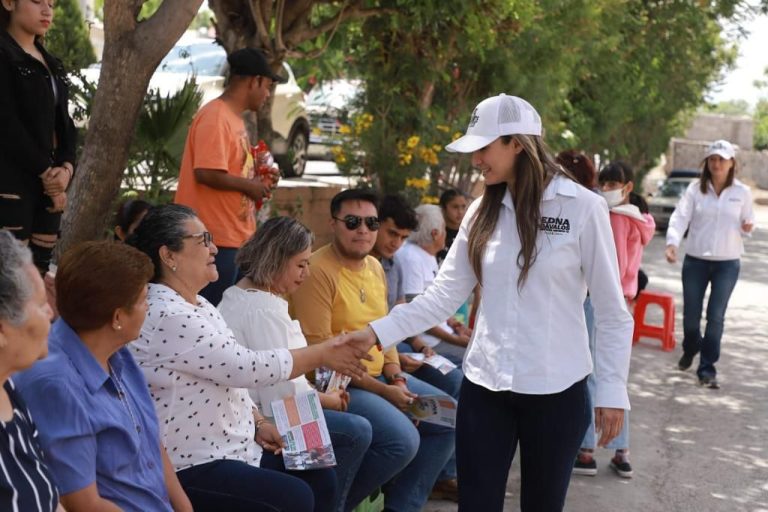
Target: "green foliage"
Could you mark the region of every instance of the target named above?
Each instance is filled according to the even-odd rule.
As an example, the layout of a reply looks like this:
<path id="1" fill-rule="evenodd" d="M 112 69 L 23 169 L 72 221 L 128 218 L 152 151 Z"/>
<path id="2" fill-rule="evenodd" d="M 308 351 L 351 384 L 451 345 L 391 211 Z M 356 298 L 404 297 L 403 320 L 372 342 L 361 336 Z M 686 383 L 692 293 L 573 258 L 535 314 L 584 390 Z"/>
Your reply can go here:
<path id="1" fill-rule="evenodd" d="M 189 78 L 176 93 L 164 96 L 157 90 L 153 89 L 148 92 L 140 115 L 126 173 L 124 178 L 129 190 L 141 191 L 144 198 L 155 203 L 165 202 L 171 198 L 169 187 L 178 177 L 187 131 L 193 117 L 199 108 L 202 100 L 202 94 L 193 78 Z"/>
<path id="2" fill-rule="evenodd" d="M 641 169 L 649 167 L 687 115 L 702 103 L 707 87 L 719 78 L 723 69 L 732 63 L 736 52 L 724 41 L 718 19 L 743 16 L 739 1 L 701 2 L 647 2 L 643 0 L 540 0 L 532 3 L 519 0 L 470 0 L 464 2 L 381 0 L 378 5 L 395 10 L 398 15 L 373 17 L 350 25 L 330 43 L 326 57 L 306 67 L 319 75 L 345 72 L 363 78 L 367 84 L 363 108 L 374 120 L 369 129 L 336 151 L 343 170 L 364 174 L 372 184 L 386 190 L 402 190 L 407 179 L 431 178 L 430 193 L 435 194 L 444 186 L 458 186 L 466 190 L 476 178 L 464 159 L 439 151 L 436 160 L 419 158 L 419 149 L 409 158 L 403 146 L 417 136 L 422 147 L 444 146 L 464 127 L 474 105 L 485 97 L 504 92 L 524 97 L 537 107 L 544 120 L 547 140 L 554 150 L 576 147 L 610 158 L 622 157 Z"/>
<path id="3" fill-rule="evenodd" d="M 68 71 L 72 71 L 87 67 L 96 61 L 95 53 L 89 39 L 89 29 L 84 20 L 77 0 L 58 0 L 55 4 L 53 18 L 54 22 L 46 36 L 45 41 L 46 47 L 50 52 L 61 60 Z"/>
<path id="4" fill-rule="evenodd" d="M 754 148 L 758 150 L 768 150 L 768 98 L 762 98 L 757 103 L 753 117 L 755 123 L 753 141 Z"/>
<path id="5" fill-rule="evenodd" d="M 640 0 L 625 0 L 606 9 L 596 38 L 603 42 L 591 57 L 589 70 L 580 77 L 579 84 L 569 94 L 565 122 L 576 135 L 575 145 L 611 158 L 621 156 L 641 168 L 649 166 L 667 145 L 670 135 L 676 131 L 680 123 L 681 115 L 701 104 L 708 85 L 716 80 L 723 67 L 732 64 L 735 52 L 722 39 L 717 8 L 702 3 L 676 2 L 647 2 Z"/>
<path id="6" fill-rule="evenodd" d="M 709 112 L 728 115 L 741 116 L 750 116 L 750 104 L 745 100 L 729 100 L 706 106 L 705 110 Z"/>

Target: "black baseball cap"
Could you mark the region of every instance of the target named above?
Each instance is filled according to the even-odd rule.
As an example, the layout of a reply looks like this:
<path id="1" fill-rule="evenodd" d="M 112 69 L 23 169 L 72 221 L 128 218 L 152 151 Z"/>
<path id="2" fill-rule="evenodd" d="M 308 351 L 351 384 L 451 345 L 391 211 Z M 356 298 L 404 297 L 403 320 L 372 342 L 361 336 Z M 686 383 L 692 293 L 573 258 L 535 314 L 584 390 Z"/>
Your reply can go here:
<path id="1" fill-rule="evenodd" d="M 243 48 L 234 51 L 228 55 L 228 61 L 231 75 L 250 76 L 261 76 L 271 78 L 274 82 L 281 83 L 286 80 L 272 71 L 263 54 L 258 50 L 254 48 Z"/>

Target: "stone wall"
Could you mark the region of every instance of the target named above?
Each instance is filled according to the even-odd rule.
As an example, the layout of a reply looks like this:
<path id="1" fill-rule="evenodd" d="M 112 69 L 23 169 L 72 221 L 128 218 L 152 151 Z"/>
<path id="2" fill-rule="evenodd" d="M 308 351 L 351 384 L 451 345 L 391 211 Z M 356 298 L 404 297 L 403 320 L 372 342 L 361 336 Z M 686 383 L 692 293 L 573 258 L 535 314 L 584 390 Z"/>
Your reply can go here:
<path id="1" fill-rule="evenodd" d="M 292 180 L 284 180 L 274 192 L 270 215 L 277 214 L 295 217 L 312 230 L 315 236 L 315 242 L 313 250 L 331 241 L 330 221 L 330 201 L 336 194 L 342 190 L 341 186 L 325 184 L 316 182 L 312 183 L 303 183 Z"/>
<path id="2" fill-rule="evenodd" d="M 743 150 L 751 150 L 753 147 L 754 121 L 749 117 L 707 113 L 698 113 L 692 121 L 684 137 L 686 139 L 704 141 L 714 141 L 720 139 L 725 139 L 736 145 Z"/>
<path id="3" fill-rule="evenodd" d="M 707 147 L 711 141 L 705 140 L 693 140 L 673 138 L 669 145 L 665 170 L 668 174 L 672 169 L 700 169 Z M 745 150 L 741 148 L 737 153 L 738 178 L 764 189 L 768 189 L 768 151 Z"/>

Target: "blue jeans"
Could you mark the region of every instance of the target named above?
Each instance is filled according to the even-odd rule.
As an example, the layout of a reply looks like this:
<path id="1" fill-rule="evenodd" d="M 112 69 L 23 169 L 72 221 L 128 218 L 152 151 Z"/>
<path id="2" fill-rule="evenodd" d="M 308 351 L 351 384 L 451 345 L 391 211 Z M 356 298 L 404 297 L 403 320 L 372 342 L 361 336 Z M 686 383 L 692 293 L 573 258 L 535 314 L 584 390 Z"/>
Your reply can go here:
<path id="1" fill-rule="evenodd" d="M 587 399 L 590 417 L 590 421 L 582 443 L 581 448 L 588 449 L 595 449 L 597 445 L 597 440 L 594 419 L 594 398 L 596 390 L 596 384 L 594 374 L 589 375 L 587 382 L 587 386 L 588 390 Z M 589 346 L 594 368 L 595 362 L 594 356 L 595 350 L 595 334 L 594 313 L 590 298 L 588 295 L 584 303 L 584 308 L 586 324 L 589 337 Z M 629 411 L 625 409 L 623 426 L 618 436 L 608 443 L 607 448 L 616 450 L 629 448 Z"/>
<path id="2" fill-rule="evenodd" d="M 386 482 L 390 482 L 384 487 L 386 508 L 400 512 L 418 512 L 423 508 L 440 472 L 454 451 L 455 445 L 455 429 L 422 422 L 416 427 L 409 418 L 385 399 L 373 393 L 357 388 L 349 388 L 350 398 L 349 412 L 363 416 L 369 420 L 373 428 L 373 438 L 369 452 L 360 467 L 354 484 L 360 483 L 360 492 L 369 489 L 360 496 L 354 496 L 351 490 L 347 502 L 359 501 Z M 408 374 L 407 383 L 410 390 L 419 395 L 445 394 L 436 388 Z"/>
<path id="3" fill-rule="evenodd" d="M 223 510 L 230 512 L 287 512 L 332 511 L 336 488 L 335 473 L 330 469 L 296 472 L 286 472 L 282 463 L 283 458 L 264 451 L 261 467 L 252 466 L 244 462 L 235 460 L 218 460 L 179 471 L 177 475 L 196 512 L 217 512 Z"/>
<path id="4" fill-rule="evenodd" d="M 199 293 L 215 306 L 217 306 L 221 300 L 225 290 L 236 283 L 239 272 L 235 262 L 235 258 L 238 248 L 234 248 L 218 247 L 218 252 L 215 258 L 215 262 L 219 277 L 217 281 L 210 283 Z"/>
<path id="5" fill-rule="evenodd" d="M 337 463 L 335 469 L 338 482 L 338 489 L 335 510 L 339 512 L 353 509 L 358 503 L 347 503 L 347 497 L 352 489 L 355 488 L 354 495 L 360 495 L 357 491 L 356 474 L 372 441 L 372 428 L 370 422 L 361 416 L 332 410 L 324 410 L 324 415 L 329 431 Z"/>
<path id="6" fill-rule="evenodd" d="M 719 360 L 721 340 L 724 328 L 724 320 L 727 304 L 738 279 L 740 268 L 740 260 L 710 261 L 686 255 L 683 263 L 682 276 L 684 305 L 683 310 L 683 326 L 684 330 L 683 349 L 684 353 L 693 356 L 700 352 L 700 358 L 697 374 L 700 378 L 707 377 L 714 378 L 716 374 L 715 363 Z M 711 284 L 709 299 L 706 312 L 706 325 L 704 336 L 701 335 L 701 321 L 704 297 L 707 287 Z"/>
<path id="7" fill-rule="evenodd" d="M 462 382 L 464 377 L 463 373 L 458 367 L 445 375 L 438 370 L 424 363 L 419 369 L 411 374 L 417 378 L 443 391 L 458 401 Z M 455 450 L 438 477 L 438 481 L 448 480 L 457 478 L 456 461 Z M 412 351 L 412 347 L 405 343 L 398 344 L 398 353 L 407 354 Z"/>
<path id="8" fill-rule="evenodd" d="M 505 391 L 491 391 L 464 378 L 457 415 L 457 445 L 460 512 L 502 512 L 509 470 L 519 442 L 521 461 L 521 481 L 520 508 L 522 512 L 560 512 L 563 508 L 575 457 L 587 425 L 586 379 L 577 382 L 563 392 L 546 395 L 529 395 Z"/>

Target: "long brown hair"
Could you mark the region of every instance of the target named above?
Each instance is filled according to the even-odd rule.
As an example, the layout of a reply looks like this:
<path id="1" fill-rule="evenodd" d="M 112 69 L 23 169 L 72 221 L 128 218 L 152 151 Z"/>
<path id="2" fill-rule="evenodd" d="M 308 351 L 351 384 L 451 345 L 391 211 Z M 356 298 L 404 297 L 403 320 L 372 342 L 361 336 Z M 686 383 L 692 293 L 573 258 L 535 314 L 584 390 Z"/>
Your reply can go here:
<path id="1" fill-rule="evenodd" d="M 712 182 L 712 175 L 708 165 L 708 158 L 705 158 L 703 162 L 703 168 L 699 185 L 701 193 L 706 194 L 708 190 L 708 184 Z M 735 158 L 733 158 L 733 165 L 729 171 L 724 188 L 730 187 L 733 183 L 737 167 L 737 163 Z"/>
<path id="2" fill-rule="evenodd" d="M 522 288 L 537 257 L 536 241 L 540 227 L 541 213 L 541 202 L 545 188 L 554 176 L 559 174 L 574 178 L 555 162 L 541 137 L 528 135 L 501 136 L 502 143 L 506 145 L 511 143 L 514 137 L 524 148 L 517 157 L 514 170 L 515 176 L 513 187 L 511 191 L 516 215 L 516 222 L 521 244 L 516 260 L 520 273 L 518 280 L 518 290 Z M 468 245 L 469 259 L 478 281 L 482 284 L 482 260 L 487 244 L 494 232 L 508 184 L 506 182 L 487 186 L 478 208 L 475 213 L 468 237 Z"/>

